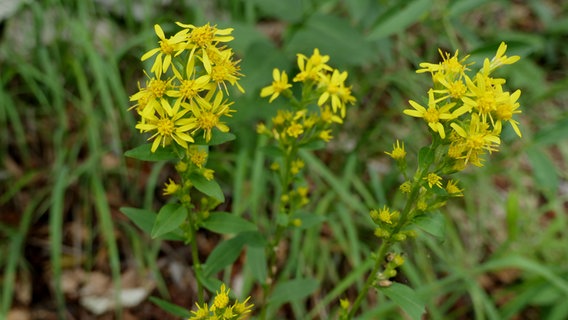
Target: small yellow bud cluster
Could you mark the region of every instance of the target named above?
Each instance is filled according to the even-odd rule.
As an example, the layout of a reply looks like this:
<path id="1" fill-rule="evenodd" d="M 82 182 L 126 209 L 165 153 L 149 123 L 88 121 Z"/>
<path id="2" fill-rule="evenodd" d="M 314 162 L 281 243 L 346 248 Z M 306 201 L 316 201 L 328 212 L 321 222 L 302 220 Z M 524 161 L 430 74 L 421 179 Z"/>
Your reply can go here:
<path id="1" fill-rule="evenodd" d="M 143 132 L 153 132 L 149 140 L 153 140 L 151 151 L 155 152 L 159 146 L 165 147 L 173 143 L 177 146 L 187 149 L 197 135 L 201 134 L 206 142 L 210 142 L 213 129 L 228 133 L 229 127 L 220 119 L 225 116 L 230 117 L 233 111 L 229 107 L 233 104 L 224 99 L 224 94 L 228 94 L 227 84 L 235 86 L 243 93 L 243 89 L 238 82 L 242 74 L 240 74 L 239 60 L 235 60 L 233 51 L 222 44 L 232 41 L 232 28 L 220 29 L 208 24 L 200 27 L 189 24 L 176 24 L 182 29 L 172 36 L 167 38 L 159 24 L 154 26 L 156 34 L 159 39 L 158 46 L 145 53 L 142 57 L 142 61 L 155 57 L 145 85 L 139 87 L 139 91 L 130 97 L 140 118 L 136 128 Z"/>
<path id="2" fill-rule="evenodd" d="M 377 226 L 374 233 L 378 238 L 387 239 L 391 239 L 395 241 L 403 241 L 409 237 L 414 237 L 415 233 L 408 230 L 401 230 L 399 225 L 400 221 L 400 211 L 392 210 L 385 205 L 383 208 L 378 209 L 372 209 L 369 214 L 372 220 Z"/>
<path id="3" fill-rule="evenodd" d="M 191 311 L 192 315 L 188 320 L 208 320 L 212 319 L 227 320 L 236 320 L 247 319 L 252 309 L 253 305 L 248 302 L 250 297 L 241 302 L 237 300 L 231 303 L 229 295 L 230 289 L 226 289 L 226 285 L 222 284 L 219 291 L 216 292 L 216 295 L 213 299 L 211 305 L 206 304 L 200 305 L 196 303 L 197 310 Z"/>
<path id="4" fill-rule="evenodd" d="M 283 208 L 284 208 L 289 212 L 293 212 L 306 206 L 309 202 L 309 191 L 308 187 L 302 186 L 297 187 L 282 195 L 281 194 L 280 200 L 282 204 Z"/>
<path id="5" fill-rule="evenodd" d="M 181 184 L 176 184 L 171 178 L 165 185 L 163 191 L 163 195 L 189 195 L 189 190 L 193 187 L 190 176 L 193 174 L 197 174 L 202 176 L 207 180 L 213 180 L 214 176 L 214 170 L 203 167 L 207 163 L 208 154 L 206 146 L 190 145 L 185 151 L 186 155 L 183 160 L 180 160 L 175 166 L 176 171 L 181 175 L 183 183 Z"/>
<path id="6" fill-rule="evenodd" d="M 377 275 L 377 285 L 382 287 L 386 287 L 390 286 L 392 282 L 389 279 L 397 275 L 397 268 L 403 265 L 404 259 L 402 255 L 398 253 L 389 253 L 386 257 L 387 262 L 385 268 L 382 272 Z"/>

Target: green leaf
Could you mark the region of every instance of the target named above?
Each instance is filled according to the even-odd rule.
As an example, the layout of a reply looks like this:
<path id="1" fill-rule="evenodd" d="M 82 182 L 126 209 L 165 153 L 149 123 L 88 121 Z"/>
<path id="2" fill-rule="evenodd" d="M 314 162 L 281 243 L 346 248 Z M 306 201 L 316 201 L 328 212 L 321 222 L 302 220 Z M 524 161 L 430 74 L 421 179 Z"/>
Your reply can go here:
<path id="1" fill-rule="evenodd" d="M 211 146 L 215 145 L 219 145 L 236 139 L 236 137 L 233 133 L 220 131 L 217 129 L 213 129 L 212 131 L 212 135 L 211 140 L 207 142 L 203 136 L 201 135 L 195 137 L 195 139 L 194 144 L 199 145 L 207 145 Z"/>
<path id="2" fill-rule="evenodd" d="M 409 1 L 404 3 L 407 4 L 402 6 L 398 4 L 394 5 L 391 10 L 389 10 L 380 16 L 375 26 L 368 36 L 368 39 L 375 40 L 383 38 L 404 30 L 411 25 L 419 21 L 425 13 L 429 11 L 432 5 L 431 0 L 418 0 L 414 1 Z"/>
<path id="3" fill-rule="evenodd" d="M 159 298 L 152 296 L 148 298 L 148 299 L 163 310 L 175 316 L 180 317 L 186 319 L 190 317 L 191 315 L 190 311 L 187 309 L 178 305 L 174 304 Z"/>
<path id="4" fill-rule="evenodd" d="M 395 282 L 391 286 L 387 287 L 379 287 L 378 289 L 396 304 L 409 315 L 411 319 L 421 320 L 425 310 L 425 303 L 421 300 L 413 289 L 405 285 Z"/>
<path id="5" fill-rule="evenodd" d="M 516 191 L 510 191 L 509 194 L 506 205 L 506 220 L 508 239 L 510 241 L 515 241 L 518 237 L 520 229 L 519 219 L 521 215 L 519 205 L 518 195 Z"/>
<path id="6" fill-rule="evenodd" d="M 151 144 L 144 144 L 139 146 L 125 152 L 125 156 L 145 161 L 159 161 L 176 160 L 180 158 L 173 149 L 169 146 L 165 148 L 159 147 L 155 152 L 151 152 Z"/>
<path id="7" fill-rule="evenodd" d="M 258 231 L 247 231 L 239 234 L 243 239 L 245 244 L 252 247 L 261 247 L 265 248 L 268 242 L 263 234 L 262 234 Z"/>
<path id="8" fill-rule="evenodd" d="M 126 215 L 135 225 L 148 234 L 150 234 L 153 225 L 156 219 L 157 214 L 149 210 L 136 208 L 127 207 L 123 207 L 119 210 Z"/>
<path id="9" fill-rule="evenodd" d="M 534 147 L 529 149 L 526 151 L 528 159 L 531 164 L 533 173 L 536 183 L 539 188 L 545 192 L 554 192 L 558 190 L 559 182 L 557 174 L 554 163 L 550 159 L 546 152 L 545 152 L 539 148 Z"/>
<path id="10" fill-rule="evenodd" d="M 347 66 L 361 65 L 369 62 L 377 58 L 370 42 L 364 38 L 361 31 L 357 29 L 347 20 L 333 15 L 313 14 L 306 22 L 292 37 L 290 41 L 286 47 L 286 51 L 289 56 L 294 56 L 298 53 L 303 53 L 309 56 L 313 53 L 314 48 L 319 48 L 321 55 L 330 55 L 333 65 L 338 67 Z"/>
<path id="11" fill-rule="evenodd" d="M 196 173 L 192 173 L 190 176 L 190 179 L 194 186 L 201 192 L 221 202 L 225 201 L 224 195 L 221 188 L 218 183 L 214 180 L 208 180 L 200 174 Z"/>
<path id="12" fill-rule="evenodd" d="M 419 152 L 418 159 L 420 169 L 425 170 L 431 165 L 434 160 L 435 155 L 434 153 L 429 146 L 425 146 L 427 147 L 422 147 Z"/>
<path id="13" fill-rule="evenodd" d="M 204 272 L 203 277 L 209 277 L 224 269 L 226 267 L 232 264 L 240 255 L 243 247 L 245 243 L 245 238 L 240 234 L 232 238 L 224 241 L 217 245 L 208 257 L 203 267 Z"/>
<path id="14" fill-rule="evenodd" d="M 304 299 L 310 295 L 318 288 L 319 284 L 317 280 L 309 278 L 303 279 L 296 279 L 290 280 L 283 282 L 278 283 L 275 287 L 269 301 L 271 309 L 277 308 L 283 304 L 292 301 L 298 301 Z"/>
<path id="15" fill-rule="evenodd" d="M 265 284 L 268 276 L 266 251 L 264 247 L 248 247 L 246 253 L 246 264 L 255 280 L 261 284 Z"/>
<path id="16" fill-rule="evenodd" d="M 176 229 L 184 222 L 187 217 L 187 213 L 185 208 L 181 205 L 176 203 L 171 203 L 163 206 L 160 210 L 157 216 L 151 231 L 151 237 L 154 239 L 158 237 Z"/>
<path id="17" fill-rule="evenodd" d="M 292 23 L 298 22 L 302 19 L 304 6 L 304 1 L 300 0 L 288 0 L 284 1 L 280 0 L 255 0 L 256 4 L 263 14 L 272 17 L 277 18 L 280 20 Z"/>
<path id="18" fill-rule="evenodd" d="M 452 17 L 453 16 L 460 16 L 465 13 L 478 8 L 483 4 L 484 4 L 492 0 L 459 0 L 455 1 L 448 2 L 448 7 L 447 12 L 448 16 Z"/>
<path id="19" fill-rule="evenodd" d="M 253 231 L 257 230 L 256 225 L 247 220 L 243 219 L 243 218 L 227 212 L 212 212 L 202 225 L 204 228 L 217 233 L 226 234 L 233 234 L 240 233 L 246 231 Z"/>
<path id="20" fill-rule="evenodd" d="M 151 234 L 152 228 L 155 222 L 157 215 L 156 213 L 149 210 L 136 208 L 127 207 L 123 207 L 119 210 L 128 217 L 139 228 L 147 234 Z M 179 230 L 174 230 L 174 232 L 169 232 L 160 236 L 160 239 L 166 240 L 179 241 L 184 241 L 185 239 Z"/>
<path id="21" fill-rule="evenodd" d="M 555 122 L 552 126 L 548 126 L 537 132 L 534 136 L 534 143 L 542 146 L 546 146 L 556 144 L 561 141 L 564 141 L 568 139 L 568 117 Z"/>
<path id="22" fill-rule="evenodd" d="M 205 277 L 200 274 L 202 273 L 195 274 L 197 278 L 209 292 L 214 292 L 218 291 L 220 287 L 223 283 L 222 281 L 214 277 Z"/>
<path id="23" fill-rule="evenodd" d="M 414 225 L 426 232 L 430 234 L 440 240 L 443 240 L 445 237 L 445 227 L 446 217 L 439 210 L 435 210 L 424 214 L 414 218 Z"/>

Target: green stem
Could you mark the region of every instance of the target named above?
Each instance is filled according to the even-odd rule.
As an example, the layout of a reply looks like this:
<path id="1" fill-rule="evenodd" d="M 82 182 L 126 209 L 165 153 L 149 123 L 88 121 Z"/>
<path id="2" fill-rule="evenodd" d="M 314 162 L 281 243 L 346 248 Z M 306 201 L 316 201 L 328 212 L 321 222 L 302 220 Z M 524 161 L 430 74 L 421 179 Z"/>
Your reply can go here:
<path id="1" fill-rule="evenodd" d="M 372 270 L 363 287 L 353 304 L 348 315 L 348 319 L 352 319 L 370 288 L 373 284 L 376 278 L 377 273 L 378 273 L 382 263 L 388 250 L 392 245 L 391 239 L 382 242 L 377 253 L 375 263 Z"/>
<path id="2" fill-rule="evenodd" d="M 190 206 L 184 204 L 185 209 L 186 207 L 189 222 L 190 226 L 189 228 L 190 232 L 190 239 L 193 264 L 195 276 L 197 281 L 197 286 L 198 302 L 201 306 L 204 302 L 204 288 L 201 282 L 201 275 L 202 267 L 200 262 L 198 253 L 197 236 L 197 229 L 195 225 L 195 222 L 192 215 Z"/>
<path id="3" fill-rule="evenodd" d="M 261 310 L 260 319 L 266 320 L 268 303 L 267 302 L 272 292 L 276 280 L 277 270 L 276 266 L 277 254 L 277 248 L 286 230 L 287 226 L 277 224 L 275 234 L 271 241 L 269 242 L 267 250 L 268 256 L 268 277 L 267 282 L 263 287 L 263 306 Z M 287 151 L 284 165 L 280 174 L 281 194 L 287 194 L 292 184 L 292 180 L 290 176 L 291 163 L 297 156 L 297 150 L 296 146 L 292 146 L 292 148 Z M 288 209 L 287 211 L 285 204 L 280 203 L 278 214 L 285 213 L 288 217 L 292 214 Z M 285 150 L 286 150 L 284 146 L 280 146 Z"/>
<path id="4" fill-rule="evenodd" d="M 431 163 L 427 163 L 423 168 L 417 170 L 412 183 L 411 190 L 409 194 L 397 225 L 392 231 L 391 236 L 397 234 L 407 223 L 411 218 L 411 214 L 413 207 L 417 201 L 424 176 L 428 171 Z M 352 319 L 370 288 L 375 280 L 385 256 L 390 248 L 394 244 L 390 237 L 382 242 L 377 254 L 375 263 L 372 270 L 363 287 L 353 304 L 348 315 L 347 319 Z M 431 146 L 429 152 L 435 152 L 439 143 L 436 139 Z"/>
<path id="5" fill-rule="evenodd" d="M 268 303 L 268 299 L 272 293 L 276 279 L 276 260 L 277 256 L 276 254 L 278 245 L 283 235 L 285 230 L 285 226 L 278 225 L 275 236 L 269 243 L 268 246 L 268 277 L 267 282 L 263 286 L 263 306 L 261 310 L 260 319 L 266 320 Z"/>

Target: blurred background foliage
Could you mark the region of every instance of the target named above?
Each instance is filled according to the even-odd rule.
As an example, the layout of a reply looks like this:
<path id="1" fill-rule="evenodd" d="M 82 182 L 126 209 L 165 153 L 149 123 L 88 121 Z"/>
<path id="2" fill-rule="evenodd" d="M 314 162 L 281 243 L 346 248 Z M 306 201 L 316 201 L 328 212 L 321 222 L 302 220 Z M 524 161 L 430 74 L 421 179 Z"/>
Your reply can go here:
<path id="1" fill-rule="evenodd" d="M 424 234 L 403 248 L 409 260 L 397 280 L 416 288 L 428 306 L 428 319 L 568 319 L 568 243 L 566 161 L 568 153 L 568 3 L 564 1 L 413 0 L 179 0 L 125 0 L 1 0 L 0 11 L 0 319 L 20 315 L 35 319 L 67 318 L 78 319 L 126 317 L 145 319 L 168 317 L 144 298 L 149 295 L 160 296 L 190 309 L 195 299 L 187 249 L 178 243 L 150 241 L 117 209 L 122 206 L 155 208 L 165 201 L 160 187 L 172 170 L 165 164 L 150 165 L 122 157 L 124 151 L 144 141 L 134 129 L 135 119 L 128 100 L 144 77 L 139 57 L 157 43 L 152 26 L 159 23 L 167 33 L 177 21 L 199 25 L 208 22 L 235 29 L 232 45 L 242 61 L 244 96 L 234 92 L 236 113 L 230 124 L 239 139 L 214 150 L 211 159 L 228 199 L 223 209 L 238 215 L 259 217 L 269 222 L 271 176 L 262 170 L 266 163 L 254 125 L 272 115 L 279 104 L 259 99 L 260 88 L 270 83 L 274 66 L 294 73 L 296 53 L 312 54 L 314 47 L 331 56 L 331 65 L 347 71 L 359 104 L 349 110 L 346 123 L 327 149 L 305 157 L 312 187 L 310 211 L 326 220 L 308 231 L 304 238 L 294 234 L 288 248 L 302 251 L 301 260 L 286 262 L 288 272 L 301 272 L 320 280 L 321 287 L 305 301 L 289 303 L 280 310 L 282 318 L 334 318 L 340 297 L 354 297 L 369 266 L 364 260 L 377 245 L 367 217 L 368 209 L 393 202 L 399 177 L 384 154 L 396 139 L 403 139 L 411 153 L 426 142 L 425 127 L 401 115 L 409 99 L 422 100 L 431 79 L 414 71 L 421 61 L 439 62 L 438 48 L 450 52 L 470 53 L 473 62 L 492 56 L 501 40 L 509 43 L 508 53 L 522 56 L 521 61 L 501 72 L 510 90 L 521 88 L 523 140 L 517 140 L 508 128 L 502 150 L 491 157 L 486 166 L 461 175 L 465 198 L 452 202 L 430 230 L 445 230 L 434 235 Z M 243 259 L 221 275 L 241 295 L 255 294 L 255 287 Z M 372 297 L 363 320 L 396 313 L 395 306 L 380 297 Z M 138 289 L 142 299 L 113 308 L 114 294 L 120 289 Z M 219 235 L 201 233 L 200 254 L 204 259 L 219 240 Z M 106 294 L 111 301 L 103 308 L 92 307 L 93 298 Z"/>

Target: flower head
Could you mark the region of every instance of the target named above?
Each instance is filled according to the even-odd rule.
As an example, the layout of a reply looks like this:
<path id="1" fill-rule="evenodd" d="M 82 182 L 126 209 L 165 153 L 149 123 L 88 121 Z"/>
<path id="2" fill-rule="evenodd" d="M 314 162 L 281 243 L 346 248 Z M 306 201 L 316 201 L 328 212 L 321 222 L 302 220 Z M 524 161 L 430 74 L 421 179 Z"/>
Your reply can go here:
<path id="1" fill-rule="evenodd" d="M 344 83 L 348 75 L 347 71 L 341 72 L 338 70 L 334 70 L 332 74 L 321 74 L 319 85 L 324 88 L 324 90 L 317 102 L 320 107 L 329 100 L 334 113 L 339 110 L 342 118 L 344 118 L 346 113 L 346 103 L 353 103 L 354 99 L 350 93 L 350 89 L 346 88 Z"/>
<path id="2" fill-rule="evenodd" d="M 200 130 L 202 130 L 206 142 L 210 142 L 212 135 L 212 131 L 215 127 L 222 132 L 229 132 L 229 127 L 224 122 L 220 121 L 221 116 L 226 116 L 230 117 L 233 110 L 229 109 L 232 102 L 230 103 L 223 101 L 223 96 L 221 92 L 219 92 L 212 103 L 204 99 L 197 99 L 197 103 L 190 105 L 194 118 L 191 119 L 194 126 L 193 132 Z"/>
<path id="3" fill-rule="evenodd" d="M 430 188 L 431 188 L 434 186 L 436 186 L 443 189 L 441 181 L 442 179 L 441 177 L 434 173 L 429 173 L 424 179 L 426 180 Z"/>
<path id="4" fill-rule="evenodd" d="M 285 71 L 280 72 L 276 67 L 273 71 L 273 81 L 271 85 L 266 87 L 262 88 L 260 95 L 261 97 L 265 97 L 270 96 L 269 102 L 271 102 L 277 98 L 281 93 L 288 89 L 292 87 L 292 85 L 288 83 L 288 77 Z"/>
<path id="5" fill-rule="evenodd" d="M 512 64 L 520 60 L 520 56 L 516 56 L 518 55 L 508 57 L 505 54 L 507 47 L 506 43 L 502 41 L 497 51 L 495 56 L 489 61 L 488 59 L 486 60 L 489 64 L 490 71 L 491 70 L 493 70 L 501 66 L 505 65 Z"/>
<path id="6" fill-rule="evenodd" d="M 159 39 L 159 47 L 152 49 L 144 54 L 141 58 L 143 62 L 156 54 L 156 58 L 154 64 L 152 65 L 151 72 L 155 73 L 159 79 L 161 73 L 167 72 L 171 64 L 173 56 L 181 51 L 185 47 L 184 43 L 186 39 L 187 30 L 182 30 L 178 32 L 173 36 L 167 39 L 162 29 L 157 23 L 154 27 L 155 32 Z"/>
<path id="7" fill-rule="evenodd" d="M 446 104 L 438 108 L 438 103 L 434 97 L 434 93 L 431 89 L 429 92 L 429 97 L 428 108 L 426 108 L 416 102 L 412 100 L 408 100 L 413 109 L 407 109 L 403 110 L 403 113 L 413 117 L 423 118 L 427 123 L 430 128 L 435 132 L 439 133 L 440 136 L 443 140 L 445 137 L 445 132 L 444 125 L 440 122 L 443 120 L 447 120 L 452 119 L 456 116 L 450 111 L 455 104 L 454 103 Z"/>
<path id="8" fill-rule="evenodd" d="M 164 147 L 174 141 L 183 148 L 188 149 L 188 142 L 194 142 L 193 137 L 188 132 L 194 128 L 195 126 L 190 119 L 184 117 L 188 110 L 184 109 L 185 110 L 178 110 L 173 116 L 169 116 L 163 112 L 157 112 L 153 114 L 147 115 L 144 122 L 139 122 L 135 127 L 143 132 L 156 131 L 148 140 L 155 139 L 151 147 L 151 151 L 155 152 L 160 145 Z M 168 100 L 162 100 L 162 104 L 165 109 L 170 108 Z"/>
<path id="9" fill-rule="evenodd" d="M 393 144 L 393 148 L 392 152 L 384 152 L 392 158 L 396 160 L 403 160 L 406 156 L 406 152 L 404 148 L 404 141 L 402 144 L 398 141 L 397 139 L 395 144 Z"/>
<path id="10" fill-rule="evenodd" d="M 179 190 L 181 186 L 171 179 L 169 179 L 169 180 L 165 185 L 163 190 L 163 194 L 166 195 L 170 195 L 174 194 Z"/>
<path id="11" fill-rule="evenodd" d="M 297 54 L 297 62 L 300 72 L 295 76 L 293 80 L 294 82 L 315 81 L 319 80 L 320 76 L 320 72 L 325 71 L 330 71 L 333 69 L 326 64 L 331 58 L 327 55 L 320 55 L 319 49 L 315 48 L 313 54 L 309 58 L 302 54 Z"/>

